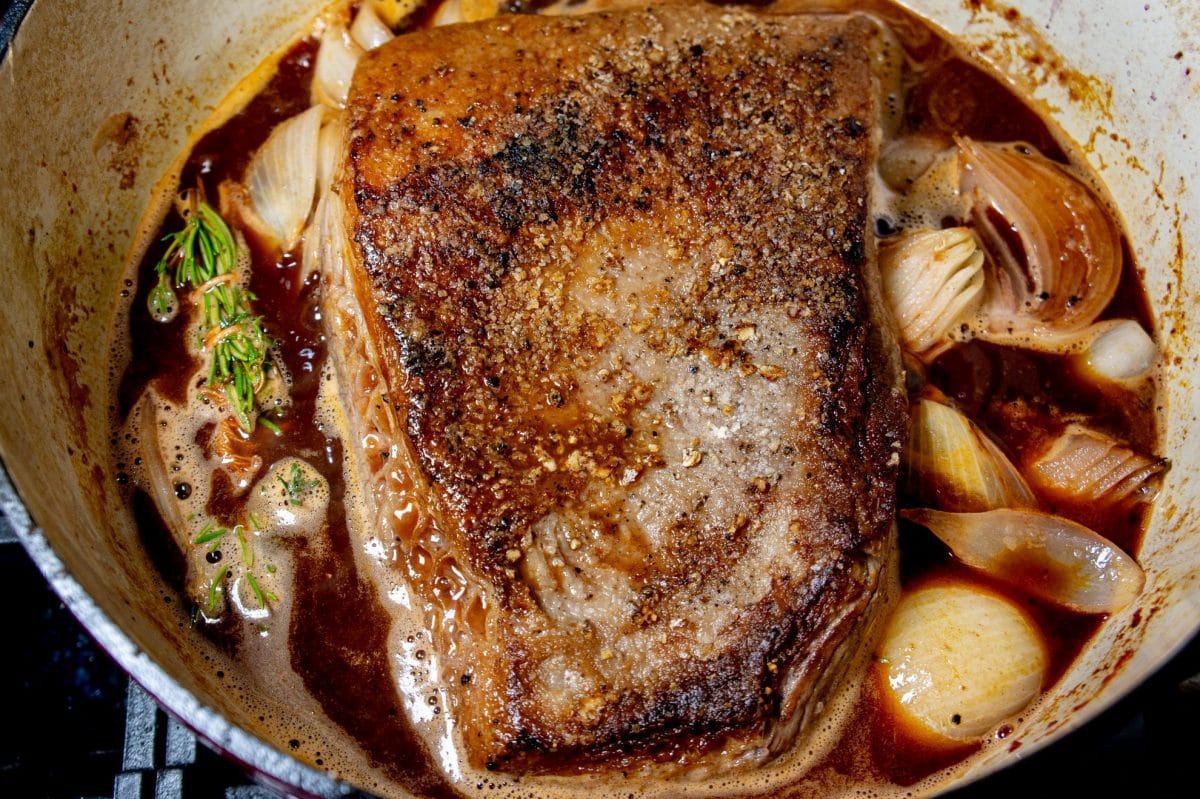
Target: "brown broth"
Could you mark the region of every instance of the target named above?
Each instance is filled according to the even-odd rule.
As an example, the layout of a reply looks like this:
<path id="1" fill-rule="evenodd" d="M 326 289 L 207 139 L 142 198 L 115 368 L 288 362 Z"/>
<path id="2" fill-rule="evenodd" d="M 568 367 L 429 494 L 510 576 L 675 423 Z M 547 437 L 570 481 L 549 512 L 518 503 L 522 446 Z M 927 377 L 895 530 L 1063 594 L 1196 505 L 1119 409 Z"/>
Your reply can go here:
<path id="1" fill-rule="evenodd" d="M 427 795 L 453 795 L 407 722 L 390 674 L 386 644 L 389 619 L 374 588 L 356 571 L 344 510 L 341 443 L 316 420 L 317 398 L 327 355 L 319 311 L 320 283 L 316 276 L 302 282 L 296 253 L 277 254 L 247 232 L 252 252 L 255 305 L 291 377 L 291 407 L 278 422 L 282 436 L 259 426 L 251 439 L 266 466 L 287 454 L 304 458 L 328 480 L 332 493 L 325 545 L 296 551 L 296 594 L 288 637 L 291 665 L 326 713 L 363 747 L 372 761 L 398 782 Z M 931 366 L 928 379 L 998 439 L 1004 449 L 1019 456 L 1078 416 L 1150 453 L 1158 448 L 1153 386 L 1136 393 L 1097 390 L 1063 367 L 1063 359 L 972 342 L 950 350 Z M 960 133 L 983 140 L 1027 141 L 1051 157 L 1066 161 L 1063 149 L 1043 120 L 996 80 L 961 57 L 918 19 L 882 0 L 857 4 L 883 16 L 898 34 L 915 66 L 900 132 Z M 214 200 L 223 181 L 240 179 L 250 158 L 276 124 L 307 107 L 317 42 L 309 37 L 292 47 L 265 88 L 230 120 L 197 141 L 182 171 L 181 186 L 199 186 Z M 926 740 L 890 712 L 878 668 L 872 671 L 844 741 L 816 768 L 857 779 L 876 778 L 907 786 L 972 754 L 979 746 L 949 747 Z M 1060 677 L 1100 625 L 1100 618 L 1069 614 L 963 567 L 922 527 L 901 523 L 902 583 L 908 587 L 934 580 L 970 580 L 1006 595 L 1030 614 L 1043 631 L 1050 662 L 1047 687 Z M 128 414 L 143 390 L 152 385 L 175 403 L 183 400 L 195 366 L 183 343 L 186 311 L 166 326 L 151 320 L 145 302 L 163 244 L 150 247 L 140 268 L 129 322 L 132 357 L 117 389 L 120 416 Z M 137 490 L 130 496 L 145 546 L 172 585 L 182 590 L 182 556 L 148 497 Z M 1137 550 L 1145 520 L 1143 509 L 1102 516 L 1089 507 L 1065 503 L 1046 507 L 1087 524 L 1132 553 Z M 1149 307 L 1127 248 L 1121 289 L 1105 316 L 1134 318 L 1152 330 Z M 243 500 L 217 488 L 208 510 L 221 519 L 235 518 Z M 428 3 L 415 24 L 428 25 L 438 4 Z M 182 221 L 171 212 L 162 231 L 176 230 Z"/>

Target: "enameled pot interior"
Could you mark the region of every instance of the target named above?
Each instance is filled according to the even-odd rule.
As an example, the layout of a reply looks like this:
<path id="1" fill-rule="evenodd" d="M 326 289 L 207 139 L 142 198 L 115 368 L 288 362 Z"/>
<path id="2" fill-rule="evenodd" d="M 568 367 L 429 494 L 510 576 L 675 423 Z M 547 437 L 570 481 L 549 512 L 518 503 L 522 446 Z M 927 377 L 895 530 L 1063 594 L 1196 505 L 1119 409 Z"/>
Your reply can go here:
<path id="1" fill-rule="evenodd" d="M 264 773 L 314 794 L 338 794 L 346 789 L 286 756 L 288 707 L 247 700 L 254 687 L 231 679 L 235 664 L 187 623 L 176 596 L 162 584 L 116 488 L 110 445 L 108 385 L 124 365 L 111 349 L 112 311 L 126 279 L 124 263 L 152 191 L 189 136 L 252 67 L 296 35 L 316 11 L 306 0 L 245 0 L 200 13 L 186 0 L 100 4 L 71 0 L 37 0 L 18 30 L 0 69 L 0 296 L 0 358 L 7 388 L 0 412 L 0 453 L 19 497 L 0 489 L 4 510 L 70 607 L 133 675 L 204 736 Z M 1066 676 L 1024 718 L 1011 739 L 1021 747 L 992 747 L 948 779 L 957 782 L 988 772 L 1079 724 L 1119 697 L 1169 656 L 1200 624 L 1200 495 L 1200 448 L 1187 446 L 1200 412 L 1200 352 L 1192 345 L 1189 312 L 1200 288 L 1189 257 L 1200 236 L 1200 200 L 1186 191 L 1186 179 L 1200 173 L 1194 142 L 1200 141 L 1200 118 L 1187 114 L 1200 93 L 1188 67 L 1200 60 L 1200 12 L 1186 4 L 1063 4 L 1057 0 L 1014 2 L 1015 16 L 997 3 L 926 0 L 907 4 L 985 54 L 1014 86 L 1031 96 L 1077 141 L 1116 199 L 1151 299 L 1165 352 L 1165 445 L 1172 465 L 1141 554 L 1149 581 L 1139 604 L 1112 618 Z"/>

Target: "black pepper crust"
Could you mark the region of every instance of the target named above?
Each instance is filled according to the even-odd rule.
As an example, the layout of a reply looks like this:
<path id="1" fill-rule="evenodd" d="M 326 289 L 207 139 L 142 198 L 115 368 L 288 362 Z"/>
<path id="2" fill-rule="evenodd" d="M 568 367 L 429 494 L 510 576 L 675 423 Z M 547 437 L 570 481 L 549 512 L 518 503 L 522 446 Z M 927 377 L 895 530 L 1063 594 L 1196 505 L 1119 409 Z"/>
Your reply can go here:
<path id="1" fill-rule="evenodd" d="M 457 681 L 466 744 L 474 762 L 512 770 L 561 770 L 638 756 L 666 760 L 734 738 L 755 747 L 803 710 L 819 674 L 851 638 L 872 597 L 890 539 L 902 405 L 892 349 L 870 284 L 875 259 L 868 218 L 877 111 L 868 62 L 877 28 L 866 17 L 780 16 L 707 7 L 667 6 L 573 18 L 514 17 L 408 35 L 364 58 L 350 96 L 349 161 L 341 182 L 356 246 L 358 295 L 385 361 L 386 379 L 440 526 L 495 601 L 487 635 L 455 645 L 476 655 L 469 680 Z M 613 597 L 628 588 L 630 615 L 614 627 L 588 616 L 585 597 L 563 588 L 589 579 Z M 615 671 L 606 664 L 660 634 L 664 644 L 653 673 Z M 643 488 L 668 474 L 680 483 L 655 499 L 678 509 L 667 523 L 647 523 Z M 720 409 L 738 429 L 711 441 L 682 423 Z M 775 417 L 761 398 L 782 389 L 786 408 Z M 705 621 L 720 618 L 716 638 L 698 649 Z M 696 473 L 714 476 L 709 492 L 686 481 Z M 562 688 L 553 676 L 569 672 L 585 687 Z M 771 577 L 765 593 L 746 564 Z"/>

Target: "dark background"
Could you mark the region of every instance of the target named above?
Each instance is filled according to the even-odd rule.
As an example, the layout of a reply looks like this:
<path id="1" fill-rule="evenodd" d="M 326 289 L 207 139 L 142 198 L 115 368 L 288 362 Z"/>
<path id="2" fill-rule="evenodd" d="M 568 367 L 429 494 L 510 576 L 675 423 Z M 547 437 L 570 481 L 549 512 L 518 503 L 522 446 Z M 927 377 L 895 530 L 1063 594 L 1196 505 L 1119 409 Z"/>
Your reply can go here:
<path id="1" fill-rule="evenodd" d="M 131 794 L 122 792 L 119 775 L 129 776 L 125 748 L 128 678 L 82 629 L 49 588 L 0 517 L 0 608 L 8 646 L 0 655 L 0 797 L 60 799 L 125 796 L 147 799 L 155 794 L 155 782 L 149 779 Z M 1200 637 L 1136 691 L 1081 730 L 978 785 L 953 793 L 953 799 L 1061 796 L 1094 799 L 1200 797 Z M 240 770 L 201 747 L 187 766 L 182 795 L 188 799 L 250 797 Z M 10 28 L 32 0 L 0 0 L 0 20 Z M 7 41 L 0 31 L 0 52 Z"/>
<path id="2" fill-rule="evenodd" d="M 127 678 L 69 614 L 0 520 L 0 563 L 0 601 L 8 645 L 0 663 L 0 797 L 43 797 L 47 799 L 73 799 L 114 796 L 114 781 L 123 770 Z M 1074 734 L 976 786 L 954 793 L 951 799 L 999 799 L 1055 796 L 1090 799 L 1194 798 L 1200 796 L 1200 676 L 1200 639 L 1196 639 L 1162 670 L 1124 700 Z M 237 768 L 201 747 L 186 771 L 184 798 L 189 799 L 230 799 L 247 781 Z M 137 799 L 154 797 L 152 778 L 143 793 Z"/>

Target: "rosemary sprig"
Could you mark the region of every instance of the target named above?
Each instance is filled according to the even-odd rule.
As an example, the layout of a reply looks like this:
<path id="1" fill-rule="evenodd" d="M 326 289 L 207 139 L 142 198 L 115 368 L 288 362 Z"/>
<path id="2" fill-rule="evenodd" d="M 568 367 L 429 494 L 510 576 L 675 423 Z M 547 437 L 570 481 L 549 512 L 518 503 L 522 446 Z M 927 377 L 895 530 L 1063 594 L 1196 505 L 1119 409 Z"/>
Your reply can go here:
<path id="1" fill-rule="evenodd" d="M 191 541 L 196 546 L 211 544 L 209 551 L 215 550 L 226 536 L 232 533 L 236 541 L 241 563 L 247 583 L 260 607 L 267 608 L 269 602 L 278 602 L 279 598 L 276 594 L 262 587 L 253 571 L 256 559 L 254 550 L 248 537 L 249 530 L 242 524 L 235 525 L 231 528 L 217 528 L 213 522 L 208 521 Z M 210 613 L 216 610 L 218 592 L 223 591 L 222 582 L 230 572 L 230 564 L 223 564 L 209 583 L 207 589 L 207 605 Z M 256 533 L 263 530 L 261 523 L 254 514 L 248 514 L 249 525 Z M 271 564 L 266 564 L 265 569 L 268 574 L 276 574 L 276 567 Z M 197 618 L 194 613 L 193 622 Z"/>
<path id="2" fill-rule="evenodd" d="M 234 530 L 237 537 L 243 563 L 247 569 L 252 569 L 254 565 L 254 553 L 247 540 L 245 534 L 245 528 L 240 524 L 235 526 Z"/>
<path id="3" fill-rule="evenodd" d="M 193 544 L 200 545 L 213 541 L 218 540 L 228 533 L 227 529 L 215 528 L 211 522 L 204 526 L 193 540 Z"/>
<path id="4" fill-rule="evenodd" d="M 235 276 L 237 244 L 231 229 L 218 213 L 194 191 L 188 191 L 183 198 L 184 228 L 164 237 L 168 249 L 156 265 L 158 280 L 148 299 L 149 309 L 156 319 L 169 319 L 177 305 L 174 288 L 201 290 L 201 319 L 205 331 L 200 342 L 213 351 L 208 381 L 210 385 L 222 388 L 238 423 L 247 432 L 252 432 L 256 422 L 256 396 L 266 382 L 267 356 L 271 343 L 262 326 L 262 317 L 253 314 L 252 303 L 257 297 L 239 284 Z"/>

